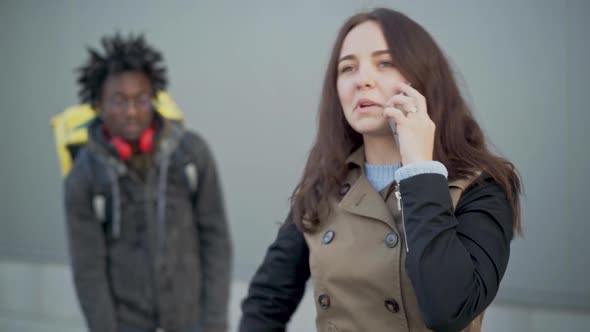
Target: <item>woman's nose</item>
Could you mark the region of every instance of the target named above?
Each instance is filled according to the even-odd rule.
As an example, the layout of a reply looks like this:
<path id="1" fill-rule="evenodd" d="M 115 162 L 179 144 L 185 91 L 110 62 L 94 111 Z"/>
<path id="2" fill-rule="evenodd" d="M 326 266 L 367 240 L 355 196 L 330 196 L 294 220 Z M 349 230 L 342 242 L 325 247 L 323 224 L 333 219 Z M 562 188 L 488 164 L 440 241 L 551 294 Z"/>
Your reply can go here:
<path id="1" fill-rule="evenodd" d="M 357 75 L 356 84 L 358 89 L 360 89 L 374 87 L 374 78 L 373 74 L 369 68 L 368 70 L 365 66 L 365 68 L 359 68 Z"/>

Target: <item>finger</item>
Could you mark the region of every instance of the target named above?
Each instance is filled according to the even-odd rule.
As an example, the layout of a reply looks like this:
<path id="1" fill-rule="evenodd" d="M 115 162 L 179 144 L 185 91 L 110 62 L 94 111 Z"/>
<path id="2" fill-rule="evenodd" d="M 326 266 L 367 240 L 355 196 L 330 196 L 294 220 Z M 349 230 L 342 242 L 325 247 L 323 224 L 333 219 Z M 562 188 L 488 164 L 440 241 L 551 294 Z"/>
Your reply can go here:
<path id="1" fill-rule="evenodd" d="M 404 93 L 413 99 L 418 110 L 418 112 L 426 113 L 427 107 L 425 97 L 408 83 L 400 82 L 399 82 L 396 87 L 397 88 L 399 92 Z"/>
<path id="2" fill-rule="evenodd" d="M 392 107 L 386 107 L 383 112 L 384 117 L 392 118 L 397 126 L 402 125 L 408 120 L 407 119 L 404 113 L 400 110 L 396 108 Z"/>
<path id="3" fill-rule="evenodd" d="M 402 111 L 407 115 L 411 113 L 412 114 L 417 113 L 417 107 L 413 98 L 401 94 L 397 94 L 391 98 L 390 99 L 387 103 L 387 106 L 392 106 Z"/>
<path id="4" fill-rule="evenodd" d="M 414 101 L 411 97 L 401 94 L 396 94 L 387 101 L 386 106 L 391 106 L 396 107 L 396 105 L 401 105 L 407 108 L 408 107 L 412 104 L 413 106 Z"/>

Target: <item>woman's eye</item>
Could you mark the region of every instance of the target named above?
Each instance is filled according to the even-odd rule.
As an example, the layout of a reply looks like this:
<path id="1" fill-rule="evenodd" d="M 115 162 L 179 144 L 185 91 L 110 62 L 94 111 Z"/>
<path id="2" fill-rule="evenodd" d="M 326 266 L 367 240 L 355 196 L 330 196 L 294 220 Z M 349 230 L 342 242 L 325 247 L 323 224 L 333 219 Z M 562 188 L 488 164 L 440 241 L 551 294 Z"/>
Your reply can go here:
<path id="1" fill-rule="evenodd" d="M 349 72 L 353 70 L 353 67 L 349 65 L 345 66 L 342 66 L 340 70 L 340 73 L 344 73 Z"/>
<path id="2" fill-rule="evenodd" d="M 387 68 L 394 67 L 394 64 L 390 61 L 381 61 L 379 64 L 379 66 L 383 68 Z"/>

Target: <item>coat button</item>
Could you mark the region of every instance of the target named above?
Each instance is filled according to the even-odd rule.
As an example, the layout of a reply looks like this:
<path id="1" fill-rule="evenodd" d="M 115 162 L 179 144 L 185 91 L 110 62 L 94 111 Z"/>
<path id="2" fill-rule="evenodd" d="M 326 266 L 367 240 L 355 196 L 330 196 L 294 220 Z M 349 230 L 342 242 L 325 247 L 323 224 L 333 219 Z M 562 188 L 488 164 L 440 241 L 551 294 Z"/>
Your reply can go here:
<path id="1" fill-rule="evenodd" d="M 331 230 L 327 230 L 329 231 L 326 231 L 323 237 L 323 240 L 322 240 L 324 244 L 328 244 L 331 243 L 334 238 L 335 234 L 335 232 Z"/>
<path id="2" fill-rule="evenodd" d="M 393 313 L 398 313 L 399 311 L 399 305 L 395 300 L 391 299 L 387 299 L 384 303 L 387 310 Z"/>
<path id="3" fill-rule="evenodd" d="M 399 242 L 399 238 L 398 234 L 394 232 L 391 232 L 386 235 L 384 240 L 387 247 L 392 248 L 394 248 L 398 243 Z"/>
<path id="4" fill-rule="evenodd" d="M 320 307 L 320 308 L 325 309 L 329 308 L 330 304 L 330 297 L 326 294 L 320 294 L 318 298 L 318 303 Z"/>
<path id="5" fill-rule="evenodd" d="M 350 184 L 346 183 L 341 187 L 340 192 L 340 194 L 344 196 L 349 190 L 350 188 Z"/>

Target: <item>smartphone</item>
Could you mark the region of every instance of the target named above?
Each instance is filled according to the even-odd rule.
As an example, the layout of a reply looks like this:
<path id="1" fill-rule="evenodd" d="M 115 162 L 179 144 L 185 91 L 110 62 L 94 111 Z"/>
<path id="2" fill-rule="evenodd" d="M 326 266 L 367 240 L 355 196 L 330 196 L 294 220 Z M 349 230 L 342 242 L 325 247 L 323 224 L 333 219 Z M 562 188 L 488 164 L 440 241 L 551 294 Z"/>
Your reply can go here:
<path id="1" fill-rule="evenodd" d="M 395 140 L 399 148 L 399 141 L 397 129 L 396 125 L 393 119 L 392 118 L 388 118 L 389 125 L 391 129 Z M 403 92 L 401 92 L 402 95 L 407 96 L 407 94 Z M 406 83 L 410 86 L 411 86 L 411 82 Z"/>
<path id="2" fill-rule="evenodd" d="M 399 146 L 399 141 L 398 134 L 395 122 L 394 121 L 392 118 L 388 118 L 388 122 L 393 134 L 395 140 L 397 145 Z"/>

